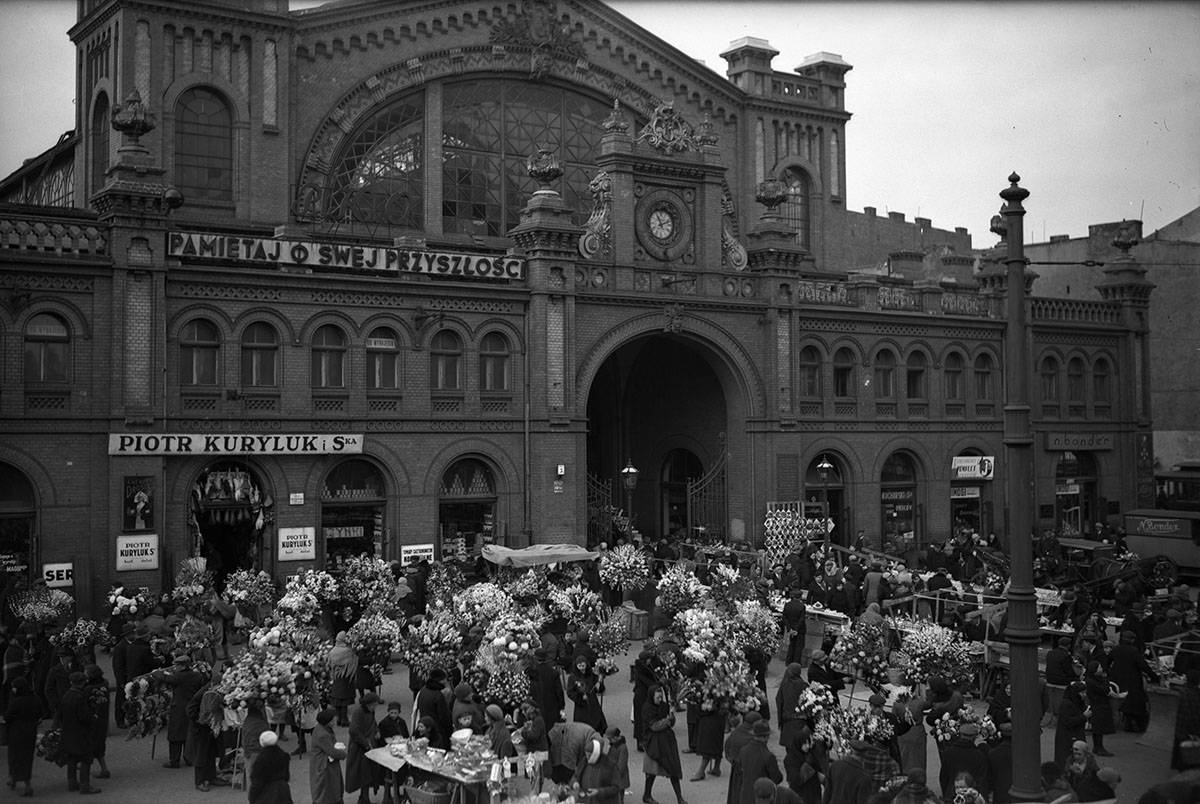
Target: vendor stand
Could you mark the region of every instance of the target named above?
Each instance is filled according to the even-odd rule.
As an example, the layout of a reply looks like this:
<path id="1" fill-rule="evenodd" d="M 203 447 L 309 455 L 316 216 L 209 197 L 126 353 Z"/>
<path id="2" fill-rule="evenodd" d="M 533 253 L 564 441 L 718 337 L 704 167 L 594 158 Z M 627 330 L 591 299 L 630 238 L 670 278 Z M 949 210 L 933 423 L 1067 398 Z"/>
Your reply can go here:
<path id="1" fill-rule="evenodd" d="M 501 760 L 490 750 L 488 737 L 480 735 L 474 735 L 465 741 L 456 741 L 454 749 L 447 751 L 429 747 L 425 739 L 392 738 L 387 745 L 367 751 L 366 757 L 397 775 L 407 769 L 412 775 L 412 781 L 426 783 L 431 781 L 446 787 L 446 791 L 429 790 L 412 784 L 405 785 L 407 794 L 412 804 L 467 804 L 484 801 L 490 782 L 498 782 L 510 774 L 505 774 L 504 765 L 512 760 Z"/>
<path id="2" fill-rule="evenodd" d="M 488 544 L 482 547 L 481 554 L 484 559 L 498 566 L 509 567 L 530 567 L 595 559 L 601 554 L 573 544 L 543 544 L 517 549 Z"/>

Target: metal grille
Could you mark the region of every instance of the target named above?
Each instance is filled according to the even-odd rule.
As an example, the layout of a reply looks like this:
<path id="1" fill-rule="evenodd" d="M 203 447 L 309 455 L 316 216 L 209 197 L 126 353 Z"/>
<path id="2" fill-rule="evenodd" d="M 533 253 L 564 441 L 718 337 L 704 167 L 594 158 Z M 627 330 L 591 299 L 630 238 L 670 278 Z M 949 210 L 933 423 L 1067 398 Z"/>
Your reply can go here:
<path id="1" fill-rule="evenodd" d="M 184 412 L 210 411 L 215 411 L 217 407 L 217 399 L 210 397 L 184 397 L 182 401 L 183 405 Z"/>
<path id="2" fill-rule="evenodd" d="M 835 402 L 834 411 L 836 416 L 850 417 L 857 416 L 857 404 L 853 402 Z"/>
<path id="3" fill-rule="evenodd" d="M 895 403 L 876 403 L 876 415 L 895 418 L 897 407 Z"/>
<path id="4" fill-rule="evenodd" d="M 326 413 L 343 412 L 345 408 L 345 400 L 341 399 L 313 399 L 313 409 L 315 413 Z"/>
<path id="5" fill-rule="evenodd" d="M 509 400 L 504 399 L 502 400 L 486 400 L 482 402 L 482 411 L 486 414 L 504 414 L 509 412 L 510 404 Z"/>
<path id="6" fill-rule="evenodd" d="M 25 401 L 25 406 L 27 411 L 63 411 L 67 409 L 68 395 L 65 393 L 53 395 L 27 395 Z"/>
<path id="7" fill-rule="evenodd" d="M 921 417 L 923 418 L 928 416 L 928 404 L 924 403 L 908 403 L 908 412 L 910 416 Z"/>
<path id="8" fill-rule="evenodd" d="M 244 399 L 244 408 L 246 412 L 274 412 L 277 407 L 278 398 L 270 397 L 259 397 L 257 398 L 248 398 Z"/>
<path id="9" fill-rule="evenodd" d="M 373 399 L 369 401 L 369 413 L 397 413 L 399 410 L 399 400 L 393 399 Z"/>
<path id="10" fill-rule="evenodd" d="M 703 527 L 709 538 L 724 541 L 727 537 L 727 454 L 723 454 L 717 463 L 702 478 L 687 481 L 687 506 L 689 527 L 694 528 Z"/>
<path id="11" fill-rule="evenodd" d="M 589 473 L 586 478 L 588 545 L 596 544 L 609 538 L 611 534 L 614 508 L 612 494 L 612 478 L 601 479 Z"/>
<path id="12" fill-rule="evenodd" d="M 438 414 L 457 413 L 461 410 L 461 400 L 457 399 L 439 399 L 433 401 L 432 406 L 433 412 Z"/>

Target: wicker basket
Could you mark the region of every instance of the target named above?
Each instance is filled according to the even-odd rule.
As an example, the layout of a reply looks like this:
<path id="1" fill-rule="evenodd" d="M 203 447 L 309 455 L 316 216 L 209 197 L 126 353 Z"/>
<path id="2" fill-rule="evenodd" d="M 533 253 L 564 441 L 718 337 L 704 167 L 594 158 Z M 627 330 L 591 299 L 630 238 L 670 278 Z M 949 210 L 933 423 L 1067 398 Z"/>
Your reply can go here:
<path id="1" fill-rule="evenodd" d="M 405 786 L 405 795 L 412 804 L 450 804 L 453 794 L 450 792 L 436 792 L 413 786 Z"/>

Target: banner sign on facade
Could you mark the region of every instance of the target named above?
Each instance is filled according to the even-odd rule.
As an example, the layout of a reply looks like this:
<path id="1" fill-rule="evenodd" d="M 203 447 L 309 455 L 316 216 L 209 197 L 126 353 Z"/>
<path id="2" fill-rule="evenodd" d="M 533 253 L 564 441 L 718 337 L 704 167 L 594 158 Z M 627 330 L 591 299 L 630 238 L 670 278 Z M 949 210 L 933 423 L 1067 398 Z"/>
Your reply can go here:
<path id="1" fill-rule="evenodd" d="M 400 561 L 402 566 L 406 566 L 417 563 L 423 560 L 433 561 L 435 545 L 431 543 L 422 544 L 401 545 L 401 557 Z"/>
<path id="2" fill-rule="evenodd" d="M 119 535 L 116 540 L 117 551 L 116 556 L 116 571 L 151 570 L 159 570 L 159 539 L 157 534 Z"/>
<path id="3" fill-rule="evenodd" d="M 1110 450 L 1114 448 L 1114 436 L 1110 433 L 1088 433 L 1046 432 L 1045 437 L 1045 448 L 1050 451 L 1071 451 Z"/>
<path id="4" fill-rule="evenodd" d="M 951 480 L 993 480 L 995 461 L 993 456 L 957 456 L 952 459 L 952 465 Z"/>
<path id="5" fill-rule="evenodd" d="M 299 241 L 192 232 L 169 232 L 167 236 L 167 252 L 170 256 L 191 259 L 244 262 L 269 265 L 294 265 L 320 269 L 343 269 L 475 279 L 519 280 L 524 278 L 524 258 L 505 255 L 499 256 L 367 246 L 357 244 Z"/>
<path id="6" fill-rule="evenodd" d="M 48 588 L 60 588 L 73 586 L 73 563 L 49 563 L 43 565 L 43 569 L 42 576 Z"/>
<path id="7" fill-rule="evenodd" d="M 113 456 L 227 455 L 282 455 L 358 454 L 363 451 L 364 436 L 359 434 L 156 434 L 110 433 L 108 455 Z"/>
<path id="8" fill-rule="evenodd" d="M 278 561 L 288 561 L 316 560 L 315 530 L 314 526 L 302 527 L 278 528 Z"/>
<path id="9" fill-rule="evenodd" d="M 977 499 L 981 497 L 981 489 L 977 486 L 956 487 L 952 486 L 950 490 L 950 499 Z"/>
<path id="10" fill-rule="evenodd" d="M 1144 536 L 1156 536 L 1182 538 L 1187 538 L 1190 534 L 1190 520 L 1166 517 L 1156 517 L 1136 515 L 1126 515 L 1125 520 L 1127 533 L 1134 533 Z"/>

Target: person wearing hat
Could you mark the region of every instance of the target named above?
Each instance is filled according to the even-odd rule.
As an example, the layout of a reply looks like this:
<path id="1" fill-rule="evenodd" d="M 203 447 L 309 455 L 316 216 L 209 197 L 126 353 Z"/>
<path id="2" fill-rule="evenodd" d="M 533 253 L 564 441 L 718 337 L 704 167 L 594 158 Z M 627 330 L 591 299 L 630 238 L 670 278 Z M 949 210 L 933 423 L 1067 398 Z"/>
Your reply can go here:
<path id="1" fill-rule="evenodd" d="M 1166 610 L 1164 620 L 1154 627 L 1153 636 L 1155 640 L 1162 640 L 1185 632 L 1187 629 L 1183 621 L 1183 615 L 1182 610 L 1172 607 Z"/>
<path id="2" fill-rule="evenodd" d="M 193 696 L 209 680 L 205 674 L 193 669 L 190 656 L 181 653 L 174 656 L 171 669 L 154 671 L 154 679 L 172 688 L 172 697 L 168 713 L 167 730 L 169 757 L 162 767 L 176 769 L 181 767 L 180 763 L 184 745 L 187 739 L 191 721 L 187 712 L 187 706 Z"/>
<path id="3" fill-rule="evenodd" d="M 408 726 L 403 716 L 403 707 L 399 701 L 390 701 L 387 706 L 386 714 L 379 722 L 379 737 L 384 745 L 399 739 L 406 739 L 410 736 Z M 400 774 L 385 770 L 384 777 L 385 791 L 390 791 L 390 796 L 397 804 L 401 801 L 402 785 L 403 778 Z M 389 795 L 385 794 L 384 801 L 388 801 Z"/>
<path id="4" fill-rule="evenodd" d="M 504 713 L 500 706 L 491 704 L 486 707 L 485 712 L 487 723 L 486 736 L 488 737 L 491 749 L 498 758 L 506 759 L 516 756 L 516 751 L 511 738 L 511 734 L 507 726 Z"/>
<path id="5" fill-rule="evenodd" d="M 1154 639 L 1154 630 L 1156 626 L 1156 622 L 1151 604 L 1143 601 L 1140 605 L 1136 604 L 1120 625 L 1119 631 L 1122 635 L 1126 632 L 1134 633 L 1136 647 L 1140 651 L 1144 651 L 1146 644 Z"/>
<path id="6" fill-rule="evenodd" d="M 752 725 L 750 739 L 738 754 L 738 763 L 741 772 L 740 787 L 738 794 L 738 804 L 755 804 L 754 783 L 761 778 L 768 778 L 777 784 L 784 780 L 777 760 L 767 744 L 771 733 L 770 724 L 765 720 L 759 720 Z"/>
<path id="7" fill-rule="evenodd" d="M 1091 714 L 1084 698 L 1085 686 L 1082 682 L 1074 681 L 1067 686 L 1060 704 L 1054 744 L 1054 761 L 1063 767 L 1070 757 L 1072 746 L 1075 742 L 1084 739 L 1087 721 Z"/>
<path id="8" fill-rule="evenodd" d="M 38 723 L 41 718 L 41 702 L 33 692 L 28 679 L 23 676 L 19 676 L 8 682 L 9 694 L 3 714 L 7 732 L 8 787 L 15 790 L 17 782 L 24 783 L 24 789 L 21 795 L 27 797 L 32 796 L 31 777 L 37 737 Z"/>
<path id="9" fill-rule="evenodd" d="M 657 804 L 651 795 L 656 776 L 664 776 L 669 779 L 677 799 L 677 804 L 685 804 L 680 787 L 682 772 L 678 746 L 674 731 L 675 715 L 662 686 L 657 686 L 651 690 L 650 698 L 644 706 L 643 716 L 647 731 L 645 735 L 643 769 L 645 777 L 643 804 Z"/>
<path id="10" fill-rule="evenodd" d="M 349 719 L 349 741 L 347 751 L 345 779 L 346 793 L 359 792 L 359 803 L 369 804 L 371 789 L 382 785 L 382 767 L 367 758 L 366 753 L 383 744 L 379 737 L 378 725 L 374 713 L 380 698 L 376 693 L 369 691 L 363 694 L 357 706 L 351 711 Z"/>
<path id="11" fill-rule="evenodd" d="M 259 754 L 249 771 L 248 804 L 292 804 L 289 782 L 290 776 L 290 755 L 278 746 L 278 736 L 274 731 L 266 730 L 259 735 Z"/>
<path id="12" fill-rule="evenodd" d="M 354 680 L 357 674 L 358 662 L 357 653 L 350 647 L 348 634 L 343 631 L 337 633 L 334 646 L 330 649 L 327 658 L 331 682 L 330 699 L 338 717 L 338 726 L 349 726 L 348 711 L 354 700 Z"/>
<path id="13" fill-rule="evenodd" d="M 756 804 L 803 804 L 801 797 L 791 789 L 777 784 L 769 778 L 761 778 L 755 781 L 753 790 Z"/>
<path id="14" fill-rule="evenodd" d="M 187 709 L 190 725 L 191 752 L 194 784 L 199 791 L 206 792 L 214 786 L 223 786 L 229 783 L 218 776 L 216 765 L 220 734 L 214 734 L 214 723 L 224 726 L 225 718 L 224 698 L 217 688 L 222 676 L 221 671 L 215 668 L 211 672 L 207 683 L 198 690 L 188 702 Z"/>
<path id="15" fill-rule="evenodd" d="M 78 663 L 72 650 L 64 645 L 55 649 L 55 662 L 49 669 L 44 684 L 44 695 L 48 705 L 51 717 L 57 722 L 61 699 L 70 687 L 69 677 L 72 672 L 83 670 Z"/>
<path id="16" fill-rule="evenodd" d="M 151 633 L 148 627 L 143 624 L 138 624 L 127 650 L 127 679 L 130 680 L 149 673 L 162 667 L 162 661 L 154 652 L 150 644 Z"/>
<path id="17" fill-rule="evenodd" d="M 588 741 L 585 751 L 585 758 L 577 767 L 572 780 L 579 790 L 584 793 L 589 804 L 620 804 L 623 788 L 618 785 L 612 764 L 605 750 L 605 739 L 597 735 Z"/>
<path id="18" fill-rule="evenodd" d="M 822 684 L 833 693 L 836 705 L 840 705 L 838 693 L 845 687 L 845 676 L 827 666 L 828 656 L 824 649 L 815 649 L 810 656 L 810 662 L 807 672 L 807 679 L 809 684 L 818 683 Z"/>
<path id="19" fill-rule="evenodd" d="M 614 780 L 623 796 L 624 791 L 630 788 L 631 783 L 628 764 L 629 752 L 626 739 L 617 726 L 610 726 L 604 734 L 605 742 L 605 754 L 613 768 Z"/>
<path id="20" fill-rule="evenodd" d="M 700 757 L 700 764 L 695 775 L 689 780 L 693 782 L 704 781 L 707 772 L 717 777 L 721 775 L 720 769 L 726 725 L 726 714 L 718 707 L 713 705 L 699 704 L 695 733 L 695 753 Z"/>
<path id="21" fill-rule="evenodd" d="M 891 800 L 890 804 L 941 804 L 941 798 L 927 787 L 927 775 L 923 769 L 913 768 L 906 773 L 906 780 L 898 792 Z"/>
<path id="22" fill-rule="evenodd" d="M 531 698 L 527 698 L 520 706 L 520 725 L 518 731 L 518 739 L 533 762 L 533 771 L 530 777 L 530 783 L 536 793 L 540 793 L 544 779 L 550 776 L 553 770 L 549 760 L 549 751 L 550 747 L 548 729 L 536 702 Z"/>
<path id="23" fill-rule="evenodd" d="M 575 703 L 573 719 L 578 722 L 585 722 L 592 726 L 597 732 L 602 733 L 607 729 L 608 722 L 598 695 L 603 691 L 603 680 L 594 668 L 594 662 L 590 652 L 580 651 L 575 654 L 567 684 L 567 696 Z"/>
<path id="24" fill-rule="evenodd" d="M 554 661 L 554 657 L 551 651 L 545 647 L 538 647 L 534 653 L 536 662 L 531 670 L 532 682 L 531 694 L 540 712 L 547 730 L 562 720 L 566 702 L 561 673 Z"/>
<path id="25" fill-rule="evenodd" d="M 742 748 L 751 740 L 753 725 L 763 718 L 758 711 L 751 711 L 741 715 L 735 712 L 730 717 L 731 730 L 725 741 L 724 750 L 724 755 L 730 764 L 730 776 L 727 797 L 727 804 L 735 804 L 741 785 L 741 770 L 738 760 Z"/>
<path id="26" fill-rule="evenodd" d="M 851 741 L 850 745 L 851 751 L 830 763 L 825 784 L 825 802 L 854 802 L 858 804 L 865 802 L 876 793 L 881 785 L 873 779 L 871 774 L 865 766 L 861 748 L 864 744 L 859 741 Z"/>
<path id="27" fill-rule="evenodd" d="M 117 727 L 122 729 L 126 728 L 124 709 L 125 698 L 124 689 L 125 684 L 132 678 L 129 674 L 129 651 L 137 630 L 136 624 L 131 621 L 126 621 L 122 626 L 121 633 L 116 643 L 111 650 L 111 657 L 115 691 L 114 710 L 114 719 Z"/>
<path id="28" fill-rule="evenodd" d="M 68 676 L 69 687 L 60 700 L 58 722 L 62 729 L 61 750 L 66 759 L 68 790 L 88 794 L 93 794 L 101 792 L 89 783 L 92 758 L 92 742 L 91 729 L 95 714 L 87 699 L 85 691 L 86 677 L 83 672 L 73 671 Z"/>
<path id="29" fill-rule="evenodd" d="M 1105 669 L 1100 662 L 1093 660 L 1088 662 L 1084 676 L 1085 694 L 1088 705 L 1092 712 L 1090 723 L 1093 741 L 1093 753 L 1099 757 L 1110 757 L 1114 755 L 1104 747 L 1104 736 L 1115 733 L 1114 717 L 1111 699 L 1113 692 Z"/>
<path id="30" fill-rule="evenodd" d="M 106 761 L 106 747 L 108 731 L 111 690 L 100 667 L 94 664 L 88 664 L 84 671 L 86 679 L 84 691 L 94 716 L 91 726 L 91 755 L 98 765 L 99 770 L 96 774 L 97 779 L 109 779 L 110 774 Z"/>
<path id="31" fill-rule="evenodd" d="M 337 741 L 332 725 L 336 715 L 336 709 L 326 708 L 317 714 L 317 724 L 313 730 L 312 739 L 313 756 L 310 761 L 309 770 L 310 790 L 313 804 L 342 804 L 344 793 L 344 786 L 341 761 L 347 758 L 346 745 Z"/>
<path id="32" fill-rule="evenodd" d="M 443 692 L 447 677 L 445 671 L 440 668 L 435 668 L 429 675 L 423 688 L 416 695 L 416 714 L 417 718 L 429 717 L 433 719 L 440 733 L 447 736 L 453 731 L 451 709 Z"/>
<path id="33" fill-rule="evenodd" d="M 987 783 L 988 761 L 986 750 L 977 744 L 980 736 L 980 726 L 973 722 L 962 722 L 959 726 L 954 737 L 941 746 L 940 753 L 941 767 L 939 779 L 944 798 L 954 799 L 955 780 L 966 772 L 974 781 L 973 787 L 986 796 L 990 789 Z"/>
<path id="34" fill-rule="evenodd" d="M 1109 680 L 1116 684 L 1126 695 L 1120 706 L 1125 731 L 1144 732 L 1149 724 L 1149 700 L 1145 685 L 1145 680 L 1158 681 L 1158 675 L 1150 668 L 1133 632 L 1122 631 L 1119 644 L 1113 650 L 1108 672 Z"/>

